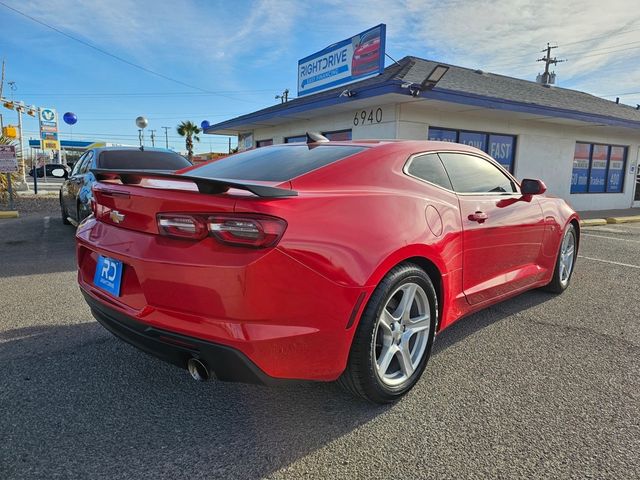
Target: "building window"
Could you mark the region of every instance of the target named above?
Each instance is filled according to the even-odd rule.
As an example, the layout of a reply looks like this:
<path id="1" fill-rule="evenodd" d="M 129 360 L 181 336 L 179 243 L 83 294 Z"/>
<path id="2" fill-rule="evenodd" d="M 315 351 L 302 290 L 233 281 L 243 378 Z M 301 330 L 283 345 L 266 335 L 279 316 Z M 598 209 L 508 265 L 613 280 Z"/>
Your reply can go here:
<path id="1" fill-rule="evenodd" d="M 273 145 L 273 139 L 263 139 L 265 140 L 260 140 L 256 141 L 256 148 L 258 148 Z"/>
<path id="2" fill-rule="evenodd" d="M 571 185 L 571 193 L 621 193 L 623 189 L 624 175 L 626 165 L 627 147 L 577 142 L 575 147 Z"/>
<path id="3" fill-rule="evenodd" d="M 322 135 L 329 139 L 331 141 L 348 141 L 352 140 L 352 129 L 347 129 L 345 130 L 332 131 L 326 132 L 322 132 Z"/>
<path id="4" fill-rule="evenodd" d="M 440 141 L 455 142 L 472 146 L 481 150 L 490 155 L 510 172 L 513 173 L 516 141 L 516 136 L 511 135 L 459 130 L 435 127 L 430 127 L 428 133 L 428 139 Z"/>
<path id="5" fill-rule="evenodd" d="M 284 139 L 284 143 L 305 143 L 307 139 L 306 135 L 299 135 L 297 136 L 285 137 Z"/>

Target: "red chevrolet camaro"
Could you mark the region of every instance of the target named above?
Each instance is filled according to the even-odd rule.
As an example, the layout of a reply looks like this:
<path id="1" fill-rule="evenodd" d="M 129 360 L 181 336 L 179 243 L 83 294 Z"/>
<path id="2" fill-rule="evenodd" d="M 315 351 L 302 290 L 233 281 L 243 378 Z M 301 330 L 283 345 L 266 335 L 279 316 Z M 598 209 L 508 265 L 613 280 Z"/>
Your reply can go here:
<path id="1" fill-rule="evenodd" d="M 487 154 L 465 145 L 425 141 L 370 141 L 336 142 L 313 141 L 309 143 L 277 145 L 240 153 L 221 160 L 171 173 L 157 171 L 95 170 L 93 214 L 77 230 L 78 281 L 95 318 L 117 336 L 143 350 L 189 370 L 194 378 L 269 383 L 290 379 L 325 381 L 339 380 L 349 390 L 374 402 L 390 402 L 407 392 L 419 380 L 429 357 L 435 334 L 464 316 L 529 289 L 543 287 L 558 294 L 568 287 L 577 254 L 580 228 L 577 215 L 562 199 L 547 197 L 543 182 L 529 179 L 518 182 Z"/>

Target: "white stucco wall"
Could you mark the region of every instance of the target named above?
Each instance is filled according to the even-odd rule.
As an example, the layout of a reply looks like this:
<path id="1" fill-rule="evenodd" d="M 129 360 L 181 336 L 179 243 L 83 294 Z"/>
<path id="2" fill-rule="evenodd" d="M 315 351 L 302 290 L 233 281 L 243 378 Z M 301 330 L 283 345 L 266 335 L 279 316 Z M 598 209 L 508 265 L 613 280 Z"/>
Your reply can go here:
<path id="1" fill-rule="evenodd" d="M 546 182 L 549 193 L 564 198 L 577 210 L 593 210 L 627 208 L 632 205 L 635 185 L 635 174 L 630 174 L 630 166 L 639 164 L 638 153 L 640 146 L 640 132 L 617 128 L 586 125 L 582 126 L 568 125 L 518 118 L 513 113 L 460 107 L 461 112 L 449 112 L 436 109 L 426 102 L 377 105 L 363 109 L 355 109 L 334 114 L 302 119 L 275 127 L 254 130 L 254 140 L 273 139 L 274 143 L 283 143 L 286 136 L 300 135 L 308 131 L 327 131 L 352 129 L 352 139 L 426 139 L 429 126 L 516 135 L 515 174 L 517 178 L 539 178 Z M 574 150 L 576 141 L 629 146 L 623 192 L 614 193 L 570 194 Z M 374 111 L 378 108 L 382 109 L 382 119 L 379 123 L 366 121 L 361 123 L 361 110 Z M 357 115 L 358 122 L 353 121 Z"/>

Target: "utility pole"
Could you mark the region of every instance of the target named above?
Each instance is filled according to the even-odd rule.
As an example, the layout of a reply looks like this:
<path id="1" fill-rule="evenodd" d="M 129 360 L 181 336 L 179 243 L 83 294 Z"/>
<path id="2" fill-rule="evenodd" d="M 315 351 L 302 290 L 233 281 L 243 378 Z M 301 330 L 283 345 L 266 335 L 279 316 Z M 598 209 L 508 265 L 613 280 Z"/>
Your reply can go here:
<path id="1" fill-rule="evenodd" d="M 168 130 L 171 128 L 169 127 L 164 126 L 160 128 L 163 128 L 165 131 L 165 137 L 166 149 L 169 149 L 168 138 Z"/>
<path id="2" fill-rule="evenodd" d="M 289 89 L 285 89 L 282 93 L 281 95 L 277 95 L 276 94 L 275 99 L 280 99 L 281 101 L 281 103 L 286 103 L 288 100 Z"/>
<path id="3" fill-rule="evenodd" d="M 151 134 L 150 135 L 151 141 L 152 143 L 152 147 L 155 147 L 155 129 L 150 129 Z"/>
<path id="4" fill-rule="evenodd" d="M 555 57 L 551 58 L 551 50 L 559 47 L 556 45 L 552 46 L 547 42 L 547 47 L 540 52 L 547 54 L 543 57 L 536 60 L 539 62 L 545 62 L 545 70 L 542 75 L 538 75 L 537 80 L 540 83 L 544 85 L 549 85 L 555 83 L 555 72 L 549 72 L 549 65 L 555 65 L 562 62 L 566 62 L 566 59 L 558 59 Z"/>
<path id="5" fill-rule="evenodd" d="M 3 95 L 3 90 L 5 75 L 5 61 L 3 57 L 2 64 L 2 68 L 0 82 L 0 98 L 3 98 L 2 93 Z M 4 132 L 3 131 L 3 126 L 4 128 L 2 115 L 0 112 L 0 131 Z"/>

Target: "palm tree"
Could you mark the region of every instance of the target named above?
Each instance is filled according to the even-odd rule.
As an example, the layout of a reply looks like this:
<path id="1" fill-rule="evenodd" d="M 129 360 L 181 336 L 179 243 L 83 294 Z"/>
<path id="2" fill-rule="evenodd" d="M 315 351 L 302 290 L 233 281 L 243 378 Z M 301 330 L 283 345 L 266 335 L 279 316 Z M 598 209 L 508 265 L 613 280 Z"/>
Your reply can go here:
<path id="1" fill-rule="evenodd" d="M 190 162 L 192 160 L 193 152 L 193 140 L 200 141 L 199 137 L 197 135 L 202 131 L 197 125 L 190 121 L 183 121 L 178 125 L 177 129 L 177 133 L 181 136 L 185 137 L 185 144 L 188 154 L 188 158 Z"/>

